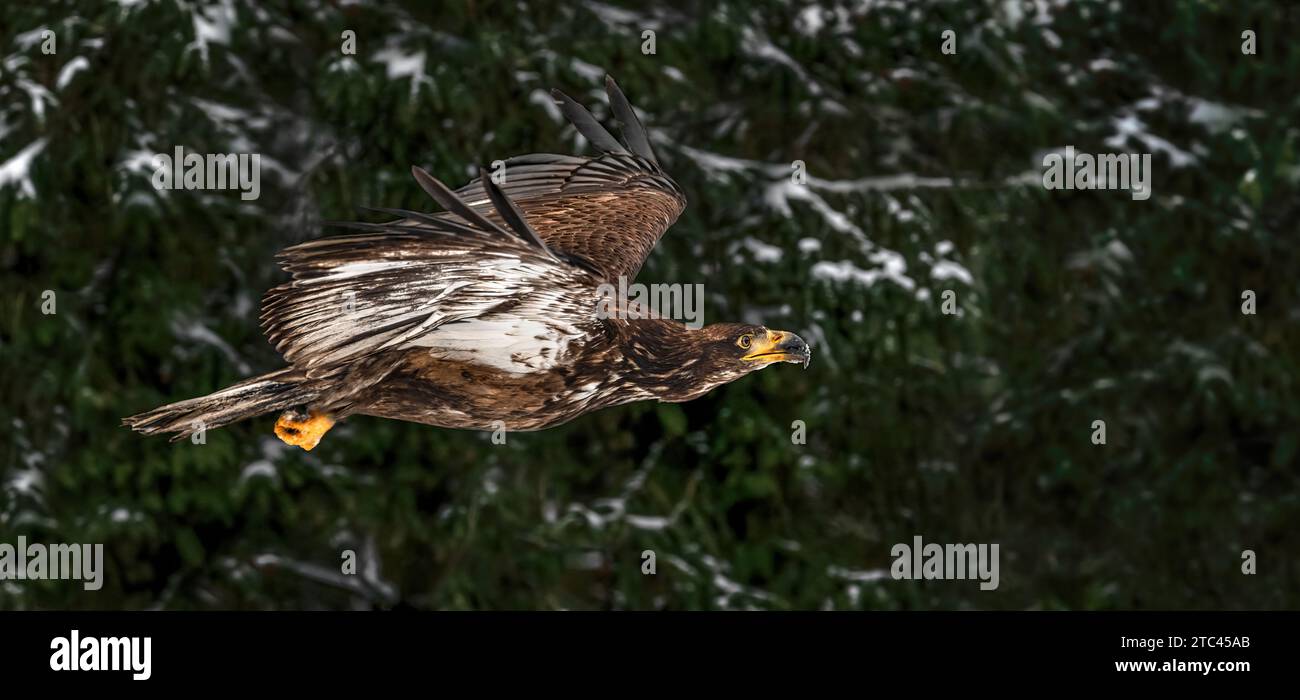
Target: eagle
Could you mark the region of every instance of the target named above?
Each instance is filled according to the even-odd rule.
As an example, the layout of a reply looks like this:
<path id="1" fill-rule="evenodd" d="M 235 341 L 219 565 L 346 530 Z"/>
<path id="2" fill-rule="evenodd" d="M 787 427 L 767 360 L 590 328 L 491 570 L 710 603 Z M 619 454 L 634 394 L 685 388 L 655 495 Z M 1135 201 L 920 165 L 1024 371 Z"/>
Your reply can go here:
<path id="1" fill-rule="evenodd" d="M 260 318 L 265 334 L 288 365 L 208 395 L 170 404 L 123 419 L 123 424 L 145 435 L 172 434 L 172 441 L 248 418 L 280 411 L 273 431 L 284 442 L 310 451 L 336 422 L 357 414 L 455 429 L 533 431 L 557 426 L 594 410 L 638 401 L 685 402 L 774 363 L 809 364 L 810 348 L 797 334 L 744 323 L 717 323 L 694 327 L 631 299 L 610 302 L 601 291 L 633 280 L 653 247 L 687 206 L 682 188 L 660 167 L 645 129 L 621 89 L 607 75 L 605 85 L 614 118 L 622 125 L 620 142 L 580 104 L 558 90 L 551 92 L 562 113 L 600 154 L 594 157 L 536 154 L 511 157 L 492 175 L 480 169 L 478 178 L 454 191 L 418 167 L 411 168 L 417 184 L 445 211 L 428 213 L 399 209 L 374 209 L 393 219 L 385 223 L 335 222 L 349 232 L 289 246 L 277 257 L 292 279 L 265 294 Z"/>

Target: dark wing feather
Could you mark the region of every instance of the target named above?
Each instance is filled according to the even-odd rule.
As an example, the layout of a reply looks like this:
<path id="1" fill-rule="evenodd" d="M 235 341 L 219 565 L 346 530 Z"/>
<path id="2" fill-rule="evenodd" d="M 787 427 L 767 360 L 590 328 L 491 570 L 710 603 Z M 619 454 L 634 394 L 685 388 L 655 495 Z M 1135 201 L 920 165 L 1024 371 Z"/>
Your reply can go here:
<path id="1" fill-rule="evenodd" d="M 506 230 L 477 210 L 466 205 L 459 196 L 439 181 L 417 166 L 412 166 L 412 173 L 422 188 L 443 207 L 470 223 L 486 231 L 493 231 L 504 234 Z M 518 211 L 507 196 L 498 191 L 492 193 L 491 200 L 498 218 L 503 220 L 524 240 L 532 243 L 549 256 L 555 258 L 552 253 L 537 235 L 521 218 Z"/>
<path id="2" fill-rule="evenodd" d="M 649 141 L 647 133 L 628 100 L 612 78 L 606 75 L 606 90 L 615 116 L 623 125 L 622 133 L 632 151 L 654 165 L 659 166 Z"/>
<path id="3" fill-rule="evenodd" d="M 480 168 L 480 180 L 484 185 L 498 215 L 502 217 L 508 226 L 523 238 L 533 243 L 541 249 L 550 252 L 535 230 L 530 225 L 510 198 L 502 192 L 500 188 L 489 179 L 483 179 L 483 173 Z"/>
<path id="4" fill-rule="evenodd" d="M 626 154 L 624 146 L 615 139 L 593 116 L 585 107 L 558 89 L 553 89 L 552 95 L 559 105 L 563 114 L 591 144 L 603 152 Z"/>

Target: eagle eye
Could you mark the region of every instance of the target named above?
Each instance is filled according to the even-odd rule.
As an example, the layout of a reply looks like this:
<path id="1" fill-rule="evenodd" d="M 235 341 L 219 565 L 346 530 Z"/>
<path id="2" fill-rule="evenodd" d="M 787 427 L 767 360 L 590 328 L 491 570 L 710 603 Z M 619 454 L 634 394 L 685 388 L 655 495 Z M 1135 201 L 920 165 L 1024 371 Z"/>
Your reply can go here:
<path id="1" fill-rule="evenodd" d="M 752 334 L 746 334 L 742 335 L 737 341 L 737 344 L 740 348 L 748 350 L 751 345 L 753 337 Z"/>

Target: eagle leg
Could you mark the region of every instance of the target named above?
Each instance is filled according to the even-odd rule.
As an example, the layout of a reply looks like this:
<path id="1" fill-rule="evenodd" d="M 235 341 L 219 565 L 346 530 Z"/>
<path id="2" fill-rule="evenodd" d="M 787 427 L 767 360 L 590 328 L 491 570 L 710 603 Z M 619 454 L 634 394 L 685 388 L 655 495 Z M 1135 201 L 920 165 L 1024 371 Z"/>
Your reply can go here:
<path id="1" fill-rule="evenodd" d="M 320 441 L 324 434 L 330 430 L 335 423 L 334 419 L 323 413 L 313 410 L 308 412 L 296 409 L 290 409 L 282 413 L 277 420 L 274 431 L 278 438 L 287 444 L 299 447 L 307 451 L 312 450 Z"/>

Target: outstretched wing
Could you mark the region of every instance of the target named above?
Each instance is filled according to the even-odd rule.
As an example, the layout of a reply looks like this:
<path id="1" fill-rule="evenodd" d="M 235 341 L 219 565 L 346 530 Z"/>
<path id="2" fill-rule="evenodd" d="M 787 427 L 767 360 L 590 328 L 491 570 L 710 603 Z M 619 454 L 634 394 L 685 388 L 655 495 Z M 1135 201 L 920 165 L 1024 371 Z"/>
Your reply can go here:
<path id="1" fill-rule="evenodd" d="M 603 155 L 593 158 L 545 154 L 519 156 L 504 161 L 504 182 L 495 183 L 512 199 L 547 246 L 564 257 L 592 269 L 607 281 L 616 282 L 620 276 L 632 281 L 658 240 L 684 209 L 687 201 L 680 187 L 659 166 L 645 130 L 627 100 L 611 78 L 605 80 L 613 114 L 623 125 L 624 145 L 612 136 L 584 107 L 559 91 L 552 92 L 566 117 Z M 480 177 L 456 192 L 470 206 L 495 220 L 497 216 Z"/>
<path id="2" fill-rule="evenodd" d="M 558 259 L 501 191 L 488 192 L 494 204 L 492 221 L 462 203 L 443 185 L 416 167 L 416 180 L 451 213 L 438 216 L 394 210 L 405 219 L 387 224 L 346 224 L 363 232 L 300 243 L 280 253 L 282 266 L 294 279 L 267 293 L 262 309 L 262 326 L 270 341 L 291 365 L 313 377 L 325 376 L 357 360 L 385 351 L 415 347 L 426 348 L 435 355 L 469 360 L 515 372 L 543 371 L 561 360 L 569 342 L 592 333 L 599 323 L 595 313 L 597 279 L 585 270 Z"/>

